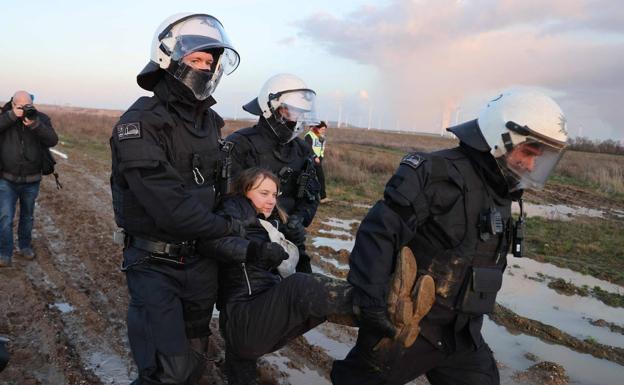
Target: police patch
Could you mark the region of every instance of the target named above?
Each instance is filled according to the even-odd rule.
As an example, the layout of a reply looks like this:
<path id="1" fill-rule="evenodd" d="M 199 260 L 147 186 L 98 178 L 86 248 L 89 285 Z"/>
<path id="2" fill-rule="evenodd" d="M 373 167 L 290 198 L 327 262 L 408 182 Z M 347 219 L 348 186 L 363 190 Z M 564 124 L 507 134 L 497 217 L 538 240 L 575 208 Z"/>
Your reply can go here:
<path id="1" fill-rule="evenodd" d="M 426 159 L 420 155 L 416 153 L 410 153 L 412 154 L 408 154 L 402 158 L 400 164 L 404 164 L 413 168 L 413 169 L 417 169 L 423 162 Z"/>
<path id="2" fill-rule="evenodd" d="M 136 139 L 142 137 L 141 128 L 140 122 L 132 122 L 130 123 L 126 123 L 117 125 L 116 128 L 119 142 L 120 141 L 128 139 Z"/>

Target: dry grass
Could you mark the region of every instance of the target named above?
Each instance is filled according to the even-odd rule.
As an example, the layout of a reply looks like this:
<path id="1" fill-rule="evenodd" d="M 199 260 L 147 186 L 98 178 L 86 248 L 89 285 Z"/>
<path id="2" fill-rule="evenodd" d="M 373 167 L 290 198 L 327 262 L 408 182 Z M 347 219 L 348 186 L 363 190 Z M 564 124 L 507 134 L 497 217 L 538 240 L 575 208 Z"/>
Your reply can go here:
<path id="1" fill-rule="evenodd" d="M 594 185 L 601 191 L 610 194 L 624 194 L 624 156 L 607 154 L 593 153 L 573 151 L 567 151 L 556 169 L 556 173 L 561 176 Z"/>
<path id="2" fill-rule="evenodd" d="M 329 128 L 328 133 L 328 146 L 326 152 L 325 167 L 328 185 L 344 193 L 355 192 L 359 197 L 352 198 L 369 198 L 380 195 L 385 183 L 396 168 L 401 157 L 406 153 L 412 151 L 429 151 L 453 147 L 457 144 L 456 140 L 435 135 L 388 132 L 373 130 Z M 50 116 L 57 131 L 69 145 L 85 146 L 85 150 L 94 149 L 103 154 L 107 151 L 110 132 L 123 111 L 89 109 L 49 106 L 43 106 L 40 108 Z M 592 187 L 608 194 L 624 194 L 624 156 L 573 151 L 567 151 L 556 170 L 560 182 Z M 223 136 L 241 128 L 253 125 L 255 121 L 245 120 L 228 120 L 223 130 Z"/>
<path id="3" fill-rule="evenodd" d="M 392 132 L 373 130 L 337 128 L 328 128 L 327 133 L 329 143 L 344 143 L 368 145 L 378 147 L 384 147 L 398 149 L 406 153 L 410 151 L 432 151 L 434 150 L 453 147 L 457 145 L 457 140 L 437 135 L 402 132 Z"/>

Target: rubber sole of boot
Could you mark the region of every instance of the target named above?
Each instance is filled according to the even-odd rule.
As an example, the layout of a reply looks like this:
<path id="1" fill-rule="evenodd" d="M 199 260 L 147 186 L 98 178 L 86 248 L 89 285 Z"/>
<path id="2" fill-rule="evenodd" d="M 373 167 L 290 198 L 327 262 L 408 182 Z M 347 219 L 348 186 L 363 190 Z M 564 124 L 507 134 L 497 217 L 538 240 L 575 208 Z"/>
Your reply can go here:
<path id="1" fill-rule="evenodd" d="M 433 278 L 428 275 L 422 275 L 418 280 L 415 285 L 412 296 L 414 307 L 411 320 L 407 323 L 395 339 L 401 342 L 405 348 L 409 348 L 416 340 L 420 331 L 420 322 L 431 309 L 435 301 L 435 286 Z"/>

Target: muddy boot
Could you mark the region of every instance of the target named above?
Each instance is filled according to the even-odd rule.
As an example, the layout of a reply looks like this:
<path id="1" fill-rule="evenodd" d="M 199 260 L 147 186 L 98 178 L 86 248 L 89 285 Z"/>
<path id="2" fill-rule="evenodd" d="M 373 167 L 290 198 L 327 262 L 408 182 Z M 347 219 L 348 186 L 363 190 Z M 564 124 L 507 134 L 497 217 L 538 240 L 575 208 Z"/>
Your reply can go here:
<path id="1" fill-rule="evenodd" d="M 410 348 L 416 340 L 420 331 L 420 322 L 426 315 L 429 312 L 435 301 L 435 286 L 433 278 L 428 275 L 424 275 L 418 278 L 411 295 L 412 303 L 412 316 L 406 320 L 404 327 L 400 329 L 395 339 L 401 343 L 402 343 L 404 348 Z"/>
<path id="2" fill-rule="evenodd" d="M 320 283 L 326 291 L 323 300 L 327 307 L 325 312 L 327 321 L 337 324 L 348 326 L 358 326 L 353 310 L 352 300 L 353 294 L 353 287 L 348 283 L 344 281 L 328 277 L 318 274 L 312 274 L 313 279 Z"/>
<path id="3" fill-rule="evenodd" d="M 430 310 L 435 299 L 435 287 L 433 279 L 427 275 L 422 276 L 416 281 L 417 267 L 415 256 L 409 248 L 404 247 L 401 251 L 392 277 L 390 291 L 388 295 L 388 313 L 390 318 L 397 330 L 397 334 L 393 339 L 385 338 L 378 343 L 374 350 L 389 348 L 394 342 L 398 342 L 404 347 L 409 347 L 414 343 L 420 331 L 419 322 Z"/>

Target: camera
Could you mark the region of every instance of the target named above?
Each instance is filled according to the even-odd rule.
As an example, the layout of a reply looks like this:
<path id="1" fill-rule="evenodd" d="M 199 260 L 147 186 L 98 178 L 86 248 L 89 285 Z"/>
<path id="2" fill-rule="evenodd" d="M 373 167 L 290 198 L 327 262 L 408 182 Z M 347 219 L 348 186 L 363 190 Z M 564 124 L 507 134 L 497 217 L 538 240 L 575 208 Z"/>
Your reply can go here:
<path id="1" fill-rule="evenodd" d="M 26 118 L 30 120 L 34 120 L 37 118 L 38 112 L 36 108 L 31 104 L 27 104 L 22 107 L 23 113 L 24 118 Z"/>

